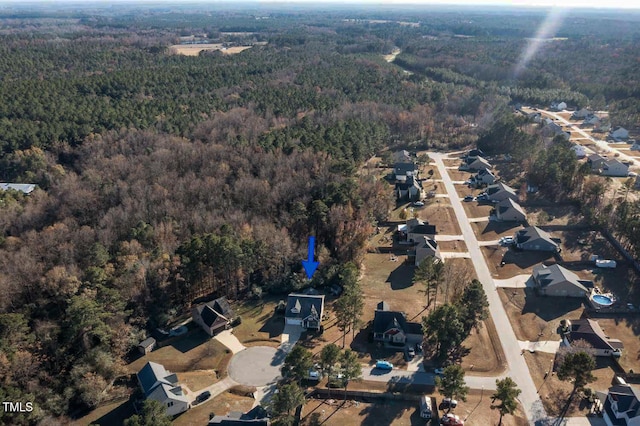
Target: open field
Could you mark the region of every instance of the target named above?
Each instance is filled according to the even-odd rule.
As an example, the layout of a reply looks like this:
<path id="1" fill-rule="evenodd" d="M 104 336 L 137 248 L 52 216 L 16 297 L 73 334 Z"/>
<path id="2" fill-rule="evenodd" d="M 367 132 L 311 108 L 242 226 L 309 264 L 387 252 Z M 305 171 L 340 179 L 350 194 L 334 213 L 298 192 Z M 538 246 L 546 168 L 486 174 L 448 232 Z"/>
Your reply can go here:
<path id="1" fill-rule="evenodd" d="M 468 171 L 462 171 L 450 169 L 447 172 L 452 180 L 455 181 L 464 181 L 468 180 L 471 176 L 473 174 Z"/>
<path id="2" fill-rule="evenodd" d="M 492 204 L 480 203 L 474 201 L 469 202 L 463 202 L 463 207 L 466 213 L 468 218 L 473 218 L 486 217 L 488 218 L 490 214 L 494 207 Z"/>
<path id="3" fill-rule="evenodd" d="M 176 339 L 169 345 L 153 351 L 146 355 L 139 358 L 126 366 L 127 373 L 136 373 L 149 361 L 160 363 L 168 370 L 175 373 L 198 370 L 214 370 L 222 373 L 226 373 L 226 368 L 232 354 L 221 344 L 204 333 L 200 328 L 191 332 Z"/>
<path id="4" fill-rule="evenodd" d="M 202 44 L 180 45 L 173 45 L 168 48 L 171 53 L 178 54 L 188 56 L 197 56 L 203 51 L 220 51 L 225 54 L 236 54 L 241 52 L 252 47 L 253 46 L 239 46 L 224 48 L 222 43 L 217 43 L 213 44 Z"/>
<path id="5" fill-rule="evenodd" d="M 452 207 L 448 205 L 445 199 L 440 199 L 439 198 L 429 200 L 430 202 L 425 207 L 418 210 L 419 218 L 436 226 L 437 234 L 444 235 L 460 235 L 461 231 Z"/>
<path id="6" fill-rule="evenodd" d="M 193 408 L 182 414 L 173 421 L 173 425 L 177 426 L 206 425 L 209 420 L 209 414 L 214 413 L 217 415 L 225 415 L 232 411 L 246 412 L 251 409 L 254 402 L 253 398 L 244 397 L 233 394 L 229 392 L 224 392 L 211 400 L 194 406 Z"/>
<path id="7" fill-rule="evenodd" d="M 527 215 L 527 220 L 531 226 L 558 225 L 580 225 L 585 224 L 583 215 L 581 215 L 576 207 L 569 205 L 562 205 L 560 206 L 550 203 L 550 205 L 542 207 L 537 206 L 533 207 L 525 204 L 523 206 Z"/>
<path id="8" fill-rule="evenodd" d="M 487 221 L 485 222 L 470 223 L 473 229 L 477 239 L 480 241 L 493 241 L 505 236 L 512 236 L 520 229 L 522 229 L 522 225 L 514 222 L 505 222 Z"/>

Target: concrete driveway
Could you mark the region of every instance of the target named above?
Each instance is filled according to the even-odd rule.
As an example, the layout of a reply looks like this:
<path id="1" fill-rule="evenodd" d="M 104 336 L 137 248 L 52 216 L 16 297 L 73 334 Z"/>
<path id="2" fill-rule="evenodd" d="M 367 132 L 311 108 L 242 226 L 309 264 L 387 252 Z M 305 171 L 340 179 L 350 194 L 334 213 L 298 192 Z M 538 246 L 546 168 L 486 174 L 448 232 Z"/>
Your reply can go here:
<path id="1" fill-rule="evenodd" d="M 240 384 L 252 386 L 264 386 L 276 382 L 280 377 L 280 368 L 286 354 L 282 354 L 280 350 L 272 347 L 262 346 L 256 346 L 247 348 L 233 356 L 230 362 L 228 370 L 229 377 Z"/>
<path id="2" fill-rule="evenodd" d="M 232 334 L 232 330 L 225 330 L 213 337 L 229 349 L 234 354 L 235 354 L 247 348 L 237 339 L 237 337 Z"/>
<path id="3" fill-rule="evenodd" d="M 511 278 L 499 280 L 497 279 L 494 280 L 496 287 L 509 288 L 518 288 L 533 287 L 534 283 L 531 275 L 529 274 L 521 274 Z"/>

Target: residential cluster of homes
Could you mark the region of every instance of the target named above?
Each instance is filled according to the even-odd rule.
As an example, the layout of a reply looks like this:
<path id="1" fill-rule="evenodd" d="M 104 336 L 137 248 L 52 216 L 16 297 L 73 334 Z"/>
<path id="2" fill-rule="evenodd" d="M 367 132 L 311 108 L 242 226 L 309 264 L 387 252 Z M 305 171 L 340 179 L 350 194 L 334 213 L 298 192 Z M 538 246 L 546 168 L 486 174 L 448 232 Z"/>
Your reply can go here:
<path id="1" fill-rule="evenodd" d="M 396 236 L 399 243 L 414 246 L 408 252 L 408 262 L 412 263 L 417 267 L 426 257 L 434 257 L 442 261 L 442 257 L 436 239 L 435 241 L 436 226 L 417 218 L 412 218 L 407 220 L 405 224 L 397 225 Z"/>
<path id="2" fill-rule="evenodd" d="M 395 180 L 395 186 L 394 190 L 397 200 L 404 200 L 415 201 L 420 200 L 424 197 L 424 192 L 421 181 L 419 178 L 419 168 L 416 162 L 415 155 L 406 150 L 402 150 L 397 152 L 393 153 L 394 169 L 393 175 Z"/>

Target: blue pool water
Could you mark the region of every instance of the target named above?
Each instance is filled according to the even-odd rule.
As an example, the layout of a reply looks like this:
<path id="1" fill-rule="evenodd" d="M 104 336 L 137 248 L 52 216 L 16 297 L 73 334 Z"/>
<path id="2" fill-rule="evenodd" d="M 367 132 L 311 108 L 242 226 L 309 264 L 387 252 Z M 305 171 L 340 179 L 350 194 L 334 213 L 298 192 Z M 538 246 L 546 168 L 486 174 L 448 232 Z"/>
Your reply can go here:
<path id="1" fill-rule="evenodd" d="M 604 306 L 608 306 L 613 304 L 613 300 L 609 297 L 604 295 L 598 294 L 592 296 L 592 300 L 593 300 L 597 303 Z"/>

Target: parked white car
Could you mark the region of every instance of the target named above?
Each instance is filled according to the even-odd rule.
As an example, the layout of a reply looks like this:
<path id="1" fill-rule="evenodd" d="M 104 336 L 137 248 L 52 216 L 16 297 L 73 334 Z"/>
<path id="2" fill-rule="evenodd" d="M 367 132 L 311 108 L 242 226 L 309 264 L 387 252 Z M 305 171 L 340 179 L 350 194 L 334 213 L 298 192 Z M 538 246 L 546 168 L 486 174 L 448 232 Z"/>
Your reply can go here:
<path id="1" fill-rule="evenodd" d="M 513 244 L 514 242 L 514 238 L 511 236 L 506 236 L 499 239 L 499 245 L 503 246 L 507 246 Z"/>
<path id="2" fill-rule="evenodd" d="M 615 260 L 597 259 L 599 260 L 595 260 L 595 263 L 596 267 L 603 268 L 616 268 L 617 264 Z"/>

